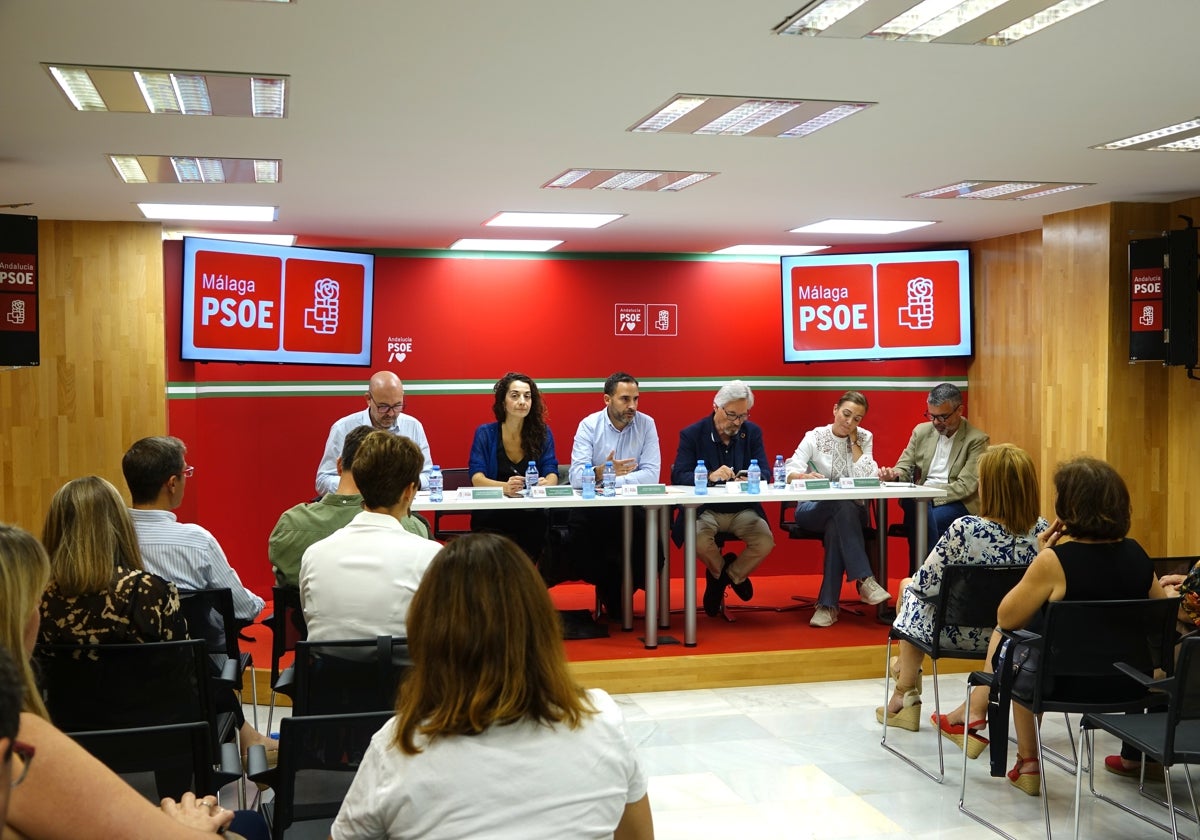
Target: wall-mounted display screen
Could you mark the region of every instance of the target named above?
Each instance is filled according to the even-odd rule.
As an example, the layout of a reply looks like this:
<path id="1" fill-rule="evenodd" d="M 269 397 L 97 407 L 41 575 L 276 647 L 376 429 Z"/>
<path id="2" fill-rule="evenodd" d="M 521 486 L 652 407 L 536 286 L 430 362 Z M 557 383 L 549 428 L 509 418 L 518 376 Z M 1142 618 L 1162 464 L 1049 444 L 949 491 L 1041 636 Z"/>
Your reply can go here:
<path id="1" fill-rule="evenodd" d="M 781 259 L 784 362 L 803 362 L 966 356 L 972 354 L 972 333 L 969 252 L 965 250 L 932 251 L 785 257 Z"/>
<path id="2" fill-rule="evenodd" d="M 371 336 L 374 255 L 185 237 L 182 291 L 182 360 L 369 366 L 371 359 Z"/>

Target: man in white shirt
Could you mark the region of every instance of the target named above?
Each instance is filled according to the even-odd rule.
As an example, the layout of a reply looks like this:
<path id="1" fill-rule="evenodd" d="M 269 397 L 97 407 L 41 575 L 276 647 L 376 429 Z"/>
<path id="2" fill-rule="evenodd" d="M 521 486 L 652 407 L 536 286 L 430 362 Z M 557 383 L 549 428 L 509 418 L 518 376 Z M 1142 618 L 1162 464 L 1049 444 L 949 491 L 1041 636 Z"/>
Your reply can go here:
<path id="1" fill-rule="evenodd" d="M 229 588 L 232 593 L 235 616 L 242 623 L 252 623 L 263 609 L 265 601 L 243 585 L 236 571 L 232 569 L 219 543 L 211 533 L 199 525 L 179 522 L 172 511 L 181 504 L 194 468 L 186 464 L 186 446 L 176 437 L 156 436 L 141 439 L 133 444 L 123 457 L 122 468 L 132 499 L 131 517 L 136 531 L 145 570 L 175 584 L 181 590 Z"/>
<path id="2" fill-rule="evenodd" d="M 638 410 L 640 393 L 637 380 L 627 372 L 615 372 L 605 380 L 603 396 L 606 408 L 584 418 L 579 424 L 573 444 L 570 473 L 571 486 L 581 488 L 583 472 L 590 462 L 597 477 L 597 487 L 601 487 L 604 464 L 609 460 L 613 462 L 618 484 L 658 484 L 661 465 L 660 444 L 654 419 Z M 622 558 L 621 511 L 616 508 L 583 509 L 573 507 L 570 518 L 570 546 L 585 580 L 595 584 L 609 617 L 616 618 L 621 614 L 620 599 Z M 634 527 L 632 559 L 634 589 L 644 586 L 644 510 L 634 511 Z"/>
<path id="3" fill-rule="evenodd" d="M 381 635 L 405 638 L 407 613 L 413 594 L 441 545 L 407 531 L 401 524 L 418 492 L 423 453 L 409 438 L 377 431 L 366 436 L 355 454 L 351 470 L 364 507 L 346 526 L 310 546 L 302 556 L 299 581 L 301 602 L 308 628 L 309 642 L 370 638 Z"/>
<path id="4" fill-rule="evenodd" d="M 367 407 L 338 420 L 331 426 L 316 478 L 316 489 L 318 494 L 336 493 L 339 480 L 337 461 L 341 454 L 346 434 L 355 427 L 365 425 L 409 438 L 418 446 L 423 458 L 420 476 L 420 488 L 428 487 L 428 475 L 433 465 L 427 439 L 422 424 L 411 416 L 404 414 L 404 384 L 394 372 L 384 370 L 372 374 L 365 396 Z"/>

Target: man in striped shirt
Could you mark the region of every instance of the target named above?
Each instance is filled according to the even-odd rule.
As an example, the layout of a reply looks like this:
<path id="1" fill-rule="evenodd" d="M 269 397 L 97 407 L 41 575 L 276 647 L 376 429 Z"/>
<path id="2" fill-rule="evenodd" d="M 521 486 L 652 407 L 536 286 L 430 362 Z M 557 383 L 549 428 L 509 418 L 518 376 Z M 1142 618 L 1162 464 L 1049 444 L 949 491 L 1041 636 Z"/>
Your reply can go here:
<path id="1" fill-rule="evenodd" d="M 220 545 L 210 532 L 196 524 L 178 522 L 173 510 L 182 503 L 188 478 L 193 474 L 194 468 L 186 464 L 186 447 L 179 438 L 164 436 L 144 438 L 134 443 L 124 455 L 122 469 L 132 497 L 131 515 L 137 534 L 145 570 L 174 583 L 181 590 L 228 588 L 232 591 L 235 616 L 240 622 L 251 623 L 263 609 L 264 600 L 243 586 L 238 574 L 231 567 Z"/>

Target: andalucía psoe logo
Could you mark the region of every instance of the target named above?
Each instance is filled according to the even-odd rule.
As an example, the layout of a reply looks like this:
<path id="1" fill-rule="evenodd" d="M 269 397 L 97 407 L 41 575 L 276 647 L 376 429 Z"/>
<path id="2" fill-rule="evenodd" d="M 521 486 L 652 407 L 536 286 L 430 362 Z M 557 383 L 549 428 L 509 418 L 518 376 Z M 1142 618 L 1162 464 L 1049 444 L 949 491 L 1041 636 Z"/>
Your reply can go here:
<path id="1" fill-rule="evenodd" d="M 7 320 L 11 323 L 20 325 L 25 323 L 26 317 L 25 302 L 21 300 L 12 301 L 11 307 L 11 311 L 7 313 Z"/>
<path id="2" fill-rule="evenodd" d="M 304 324 L 307 329 L 319 334 L 332 334 L 337 332 L 339 320 L 339 300 L 340 286 L 336 280 L 327 277 L 317 280 L 314 286 L 314 306 L 304 310 L 305 318 Z"/>

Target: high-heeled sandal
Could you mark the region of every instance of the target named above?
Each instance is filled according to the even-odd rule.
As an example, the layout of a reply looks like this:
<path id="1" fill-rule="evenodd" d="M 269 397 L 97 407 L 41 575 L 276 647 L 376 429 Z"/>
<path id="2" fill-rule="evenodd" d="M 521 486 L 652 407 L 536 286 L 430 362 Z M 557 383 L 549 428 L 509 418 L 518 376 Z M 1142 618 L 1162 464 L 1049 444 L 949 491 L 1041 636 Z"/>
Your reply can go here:
<path id="1" fill-rule="evenodd" d="M 1037 758 L 1022 758 L 1018 756 L 1015 765 L 1006 775 L 1012 785 L 1030 796 L 1040 796 L 1041 792 L 1040 763 Z"/>
<path id="2" fill-rule="evenodd" d="M 877 707 L 876 714 L 878 723 L 883 723 L 886 715 L 887 725 L 897 727 L 914 732 L 919 731 L 920 719 L 921 696 L 918 689 L 897 685 L 896 692 L 901 694 L 903 704 L 900 710 L 896 712 L 888 712 L 886 707 Z"/>
<path id="3" fill-rule="evenodd" d="M 890 661 L 889 670 L 893 680 L 899 683 L 900 678 L 899 661 L 899 656 L 893 656 Z M 914 687 L 915 691 L 920 694 L 923 688 L 922 681 L 923 669 L 918 669 L 916 680 Z"/>
<path id="4" fill-rule="evenodd" d="M 990 743 L 989 739 L 978 734 L 978 730 L 984 728 L 987 723 L 986 719 L 975 721 L 967 725 L 949 723 L 947 715 L 931 715 L 931 722 L 937 725 L 942 735 L 956 744 L 959 750 L 963 749 L 965 739 L 967 756 L 971 759 L 977 758 Z"/>

